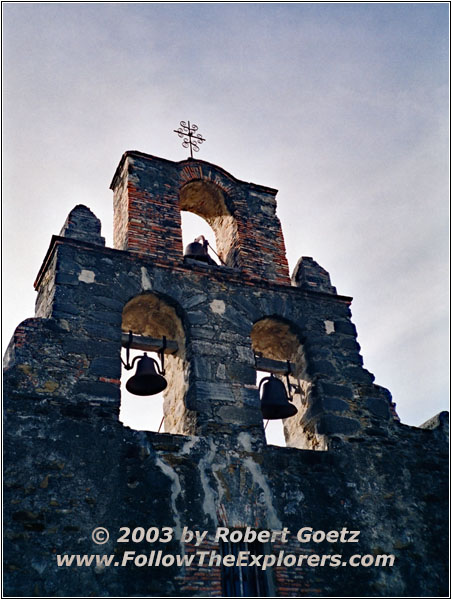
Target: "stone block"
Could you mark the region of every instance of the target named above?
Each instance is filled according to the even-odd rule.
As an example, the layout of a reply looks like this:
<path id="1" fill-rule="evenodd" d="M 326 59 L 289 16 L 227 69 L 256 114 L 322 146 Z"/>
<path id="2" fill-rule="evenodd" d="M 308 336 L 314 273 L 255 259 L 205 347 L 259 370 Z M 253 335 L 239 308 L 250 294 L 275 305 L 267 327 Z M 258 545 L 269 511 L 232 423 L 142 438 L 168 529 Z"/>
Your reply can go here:
<path id="1" fill-rule="evenodd" d="M 346 338 L 342 338 L 340 342 L 340 347 L 352 350 L 357 350 L 355 351 L 359 352 L 361 348 L 358 342 L 354 339 L 347 337 Z"/>
<path id="2" fill-rule="evenodd" d="M 225 320 L 229 323 L 233 330 L 237 331 L 244 334 L 244 335 L 248 335 L 251 330 L 252 324 L 249 318 L 244 317 L 240 312 L 234 309 L 230 306 L 227 306 L 223 318 Z"/>
<path id="3" fill-rule="evenodd" d="M 329 361 L 325 360 L 311 360 L 308 365 L 308 372 L 313 376 L 320 374 L 328 375 L 333 377 L 337 375 L 337 370 L 333 363 Z"/>
<path id="4" fill-rule="evenodd" d="M 106 307 L 120 314 L 121 314 L 123 309 L 124 303 L 116 299 L 111 297 L 107 297 L 102 295 L 95 295 L 93 298 L 96 308 Z"/>
<path id="5" fill-rule="evenodd" d="M 90 365 L 89 370 L 90 374 L 95 375 L 116 379 L 121 379 L 121 362 L 119 358 L 110 358 L 102 356 L 93 359 Z"/>
<path id="6" fill-rule="evenodd" d="M 207 313 L 203 311 L 191 311 L 187 312 L 187 319 L 190 325 L 193 325 L 198 326 L 203 325 L 207 323 L 209 319 Z"/>
<path id="7" fill-rule="evenodd" d="M 335 329 L 336 333 L 340 333 L 346 335 L 357 337 L 357 333 L 356 328 L 354 324 L 348 321 L 335 321 Z"/>
<path id="8" fill-rule="evenodd" d="M 83 205 L 77 205 L 70 213 L 60 233 L 61 236 L 72 238 L 93 244 L 97 244 L 103 246 L 105 245 L 105 239 L 100 235 L 101 229 L 101 225 L 100 221 L 89 208 Z"/>
<path id="9" fill-rule="evenodd" d="M 57 272 L 66 273 L 71 273 L 78 274 L 81 268 L 80 264 L 74 259 L 74 253 L 72 252 L 70 256 L 68 256 L 66 248 L 62 248 L 58 246 L 57 263 Z"/>
<path id="10" fill-rule="evenodd" d="M 348 351 L 350 352 L 341 352 L 341 356 L 347 363 L 362 366 L 363 364 L 363 357 L 357 352 L 352 352 Z"/>
<path id="11" fill-rule="evenodd" d="M 321 381 L 318 385 L 320 390 L 326 395 L 339 397 L 340 398 L 353 399 L 353 393 L 352 389 L 346 386 L 336 384 L 325 381 Z"/>
<path id="12" fill-rule="evenodd" d="M 331 283 L 329 273 L 310 257 L 301 257 L 297 263 L 291 278 L 292 284 L 300 287 L 305 290 L 310 290 L 333 294 L 337 294 L 336 289 Z"/>
<path id="13" fill-rule="evenodd" d="M 323 415 L 321 418 L 317 426 L 317 432 L 320 434 L 335 434 L 352 435 L 357 433 L 361 428 L 359 421 L 350 418 L 331 415 Z"/>
<path id="14" fill-rule="evenodd" d="M 86 316 L 90 319 L 95 321 L 99 323 L 104 323 L 109 326 L 111 325 L 117 327 L 119 331 L 121 328 L 122 315 L 121 311 L 105 310 L 91 310 Z"/>
<path id="15" fill-rule="evenodd" d="M 351 382 L 362 383 L 373 383 L 375 377 L 370 372 L 363 368 L 357 367 L 347 367 L 341 369 L 341 373 L 343 377 Z"/>
<path id="16" fill-rule="evenodd" d="M 349 406 L 347 402 L 338 398 L 326 397 L 322 399 L 323 406 L 326 411 L 339 412 L 343 412 L 349 410 Z"/>
<path id="17" fill-rule="evenodd" d="M 390 416 L 390 412 L 388 403 L 385 399 L 381 398 L 366 398 L 365 403 L 366 408 L 374 415 L 388 420 Z"/>
<path id="18" fill-rule="evenodd" d="M 227 383 L 198 381 L 192 386 L 197 398 L 201 401 L 208 400 L 209 402 L 214 400 L 217 401 L 221 401 L 230 404 L 234 402 L 234 397 L 231 385 Z"/>
<path id="19" fill-rule="evenodd" d="M 422 429 L 434 430 L 439 429 L 443 429 L 448 431 L 449 427 L 449 411 L 442 411 L 419 426 Z"/>
<path id="20" fill-rule="evenodd" d="M 247 384 L 254 384 L 256 381 L 256 371 L 254 367 L 240 362 L 230 362 L 226 364 L 226 376 L 233 382 L 239 382 L 244 385 Z"/>
<path id="21" fill-rule="evenodd" d="M 193 357 L 190 362 L 190 370 L 193 374 L 194 377 L 198 380 L 210 380 L 214 378 L 216 372 L 215 365 L 204 357 L 198 355 Z"/>
<path id="22" fill-rule="evenodd" d="M 207 301 L 208 297 L 206 294 L 202 293 L 195 294 L 193 295 L 189 293 L 186 298 L 183 302 L 183 306 L 185 310 L 188 310 L 203 303 Z"/>
<path id="23" fill-rule="evenodd" d="M 79 324 L 80 330 L 81 330 L 90 337 L 94 337 L 95 339 L 99 339 L 111 341 L 117 341 L 118 345 L 118 350 L 121 346 L 121 326 L 115 326 L 100 322 L 96 321 L 85 321 Z"/>
<path id="24" fill-rule="evenodd" d="M 66 273 L 59 271 L 58 271 L 55 276 L 55 283 L 59 285 L 77 285 L 79 284 L 79 280 L 76 274 L 74 273 Z"/>
<path id="25" fill-rule="evenodd" d="M 55 298 L 53 306 L 53 315 L 57 318 L 72 318 L 80 315 L 80 307 L 77 303 L 58 299 L 59 298 Z"/>
<path id="26" fill-rule="evenodd" d="M 219 416 L 222 422 L 227 423 L 239 424 L 245 426 L 261 425 L 263 419 L 262 414 L 259 408 L 253 408 L 242 406 L 243 407 L 227 406 L 220 406 L 218 409 Z"/>
<path id="27" fill-rule="evenodd" d="M 106 398 L 116 399 L 120 397 L 120 391 L 118 385 L 110 383 L 98 381 L 78 381 L 74 386 L 74 395 L 83 394 L 89 396 L 105 397 Z"/>

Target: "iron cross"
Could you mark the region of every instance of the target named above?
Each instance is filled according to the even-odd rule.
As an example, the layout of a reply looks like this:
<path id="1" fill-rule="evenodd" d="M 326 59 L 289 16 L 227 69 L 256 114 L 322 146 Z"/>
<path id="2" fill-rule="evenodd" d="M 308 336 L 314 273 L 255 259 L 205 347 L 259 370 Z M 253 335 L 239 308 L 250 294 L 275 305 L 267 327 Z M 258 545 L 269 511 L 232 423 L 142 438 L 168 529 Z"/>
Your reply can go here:
<path id="1" fill-rule="evenodd" d="M 198 126 L 194 124 L 191 125 L 189 120 L 188 124 L 181 120 L 179 129 L 173 131 L 178 134 L 180 138 L 184 138 L 182 145 L 185 148 L 190 147 L 191 158 L 193 158 L 193 150 L 198 153 L 199 149 L 199 145 L 206 141 L 201 135 L 196 133 Z"/>

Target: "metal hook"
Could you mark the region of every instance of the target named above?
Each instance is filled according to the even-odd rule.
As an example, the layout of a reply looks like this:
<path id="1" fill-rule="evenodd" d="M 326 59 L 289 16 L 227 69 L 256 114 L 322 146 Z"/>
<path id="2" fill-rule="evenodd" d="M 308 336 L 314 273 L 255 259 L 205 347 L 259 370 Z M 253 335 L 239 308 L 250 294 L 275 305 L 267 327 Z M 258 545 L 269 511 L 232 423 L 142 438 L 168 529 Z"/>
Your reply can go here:
<path id="1" fill-rule="evenodd" d="M 254 361 L 256 370 L 258 370 L 258 366 L 257 362 L 258 358 L 262 358 L 263 357 L 263 353 L 261 352 L 254 352 Z"/>
<path id="2" fill-rule="evenodd" d="M 130 351 L 133 341 L 133 334 L 131 330 L 130 330 L 127 344 L 125 345 L 126 351 L 126 359 L 125 363 L 121 356 L 120 358 L 123 365 L 126 370 L 132 370 L 136 361 L 142 356 L 136 356 L 130 364 Z M 165 376 L 164 359 L 164 352 L 167 347 L 167 340 L 166 336 L 162 336 L 162 345 L 158 352 L 159 357 L 161 361 L 161 374 Z M 143 356 L 147 356 L 146 351 Z"/>
<path id="3" fill-rule="evenodd" d="M 161 362 L 161 374 L 165 376 L 164 357 L 164 352 L 167 346 L 167 341 L 166 336 L 162 336 L 162 346 L 159 350 L 158 352 Z"/>
<path id="4" fill-rule="evenodd" d="M 293 384 L 290 383 L 289 376 L 292 373 L 291 368 L 290 360 L 287 360 L 287 368 L 286 377 L 288 392 L 288 398 L 292 403 L 293 399 L 291 393 L 291 389 Z"/>
<path id="5" fill-rule="evenodd" d="M 133 340 L 133 334 L 131 330 L 129 330 L 129 338 L 127 343 L 125 347 L 126 347 L 126 362 L 124 362 L 121 356 L 121 361 L 124 366 L 125 370 L 131 370 L 133 367 L 133 361 L 131 365 L 130 362 L 130 351 Z"/>

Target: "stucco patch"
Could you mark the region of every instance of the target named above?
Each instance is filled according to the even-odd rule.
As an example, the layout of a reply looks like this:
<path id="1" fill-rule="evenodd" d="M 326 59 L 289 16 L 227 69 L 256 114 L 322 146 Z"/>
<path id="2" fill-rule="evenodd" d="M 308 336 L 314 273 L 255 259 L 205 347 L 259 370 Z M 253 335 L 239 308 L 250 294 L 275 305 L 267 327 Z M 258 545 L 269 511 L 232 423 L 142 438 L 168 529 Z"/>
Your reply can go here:
<path id="1" fill-rule="evenodd" d="M 95 273 L 92 271 L 83 269 L 80 273 L 78 277 L 78 280 L 82 282 L 89 283 L 93 283 L 95 280 Z"/>
<path id="2" fill-rule="evenodd" d="M 210 304 L 211 311 L 215 313 L 220 315 L 224 314 L 225 310 L 225 303 L 223 300 L 219 300 L 215 299 Z"/>

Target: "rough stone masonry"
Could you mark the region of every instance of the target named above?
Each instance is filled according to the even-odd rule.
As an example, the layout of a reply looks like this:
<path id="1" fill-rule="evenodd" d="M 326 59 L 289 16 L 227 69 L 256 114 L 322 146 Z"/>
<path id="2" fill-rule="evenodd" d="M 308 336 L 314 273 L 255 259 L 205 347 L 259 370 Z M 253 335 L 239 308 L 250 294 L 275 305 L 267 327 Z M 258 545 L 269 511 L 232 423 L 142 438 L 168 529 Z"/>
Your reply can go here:
<path id="1" fill-rule="evenodd" d="M 53 237 L 36 280 L 36 316 L 18 325 L 5 355 L 4 402 L 4 548 L 5 596 L 225 596 L 232 571 L 220 564 L 162 565 L 140 566 L 129 560 L 125 566 L 58 566 L 57 556 L 106 554 L 121 560 L 127 552 L 147 556 L 152 552 L 188 556 L 199 548 L 222 555 L 230 541 L 215 537 L 219 526 L 233 532 L 290 531 L 286 538 L 261 534 L 263 553 L 344 556 L 344 566 L 315 566 L 315 559 L 293 566 L 282 563 L 265 570 L 265 594 L 279 596 L 447 596 L 448 413 L 440 413 L 421 427 L 406 426 L 398 420 L 389 391 L 375 384 L 373 375 L 364 369 L 350 310 L 351 298 L 337 294 L 326 271 L 311 258 L 302 257 L 290 278 L 281 226 L 276 214 L 276 190 L 238 180 L 218 166 L 199 160 L 170 161 L 131 150 L 123 155 L 111 185 L 114 195 L 114 248 L 105 247 L 98 218 L 84 205 L 75 206 L 58 236 Z M 119 422 L 121 354 L 125 334 L 131 330 L 138 339 L 166 337 L 165 433 L 133 430 Z M 279 375 L 289 360 L 297 415 L 283 422 L 287 448 L 266 444 L 256 377 L 258 364 Z M 183 257 L 180 210 L 187 210 L 202 216 L 213 228 L 223 265 L 212 265 Z M 174 533 L 168 542 L 127 537 L 120 542 L 121 527 L 154 532 L 165 527 Z M 351 566 L 346 562 L 352 553 L 364 556 L 394 555 L 394 566 Z M 183 529 L 207 533 L 199 547 L 180 539 Z M 111 538 L 102 545 L 94 543 L 91 532 L 99 526 L 108 529 Z M 331 534 L 300 542 L 296 533 L 306 528 Z M 359 543 L 346 543 L 339 533 L 359 530 Z"/>

